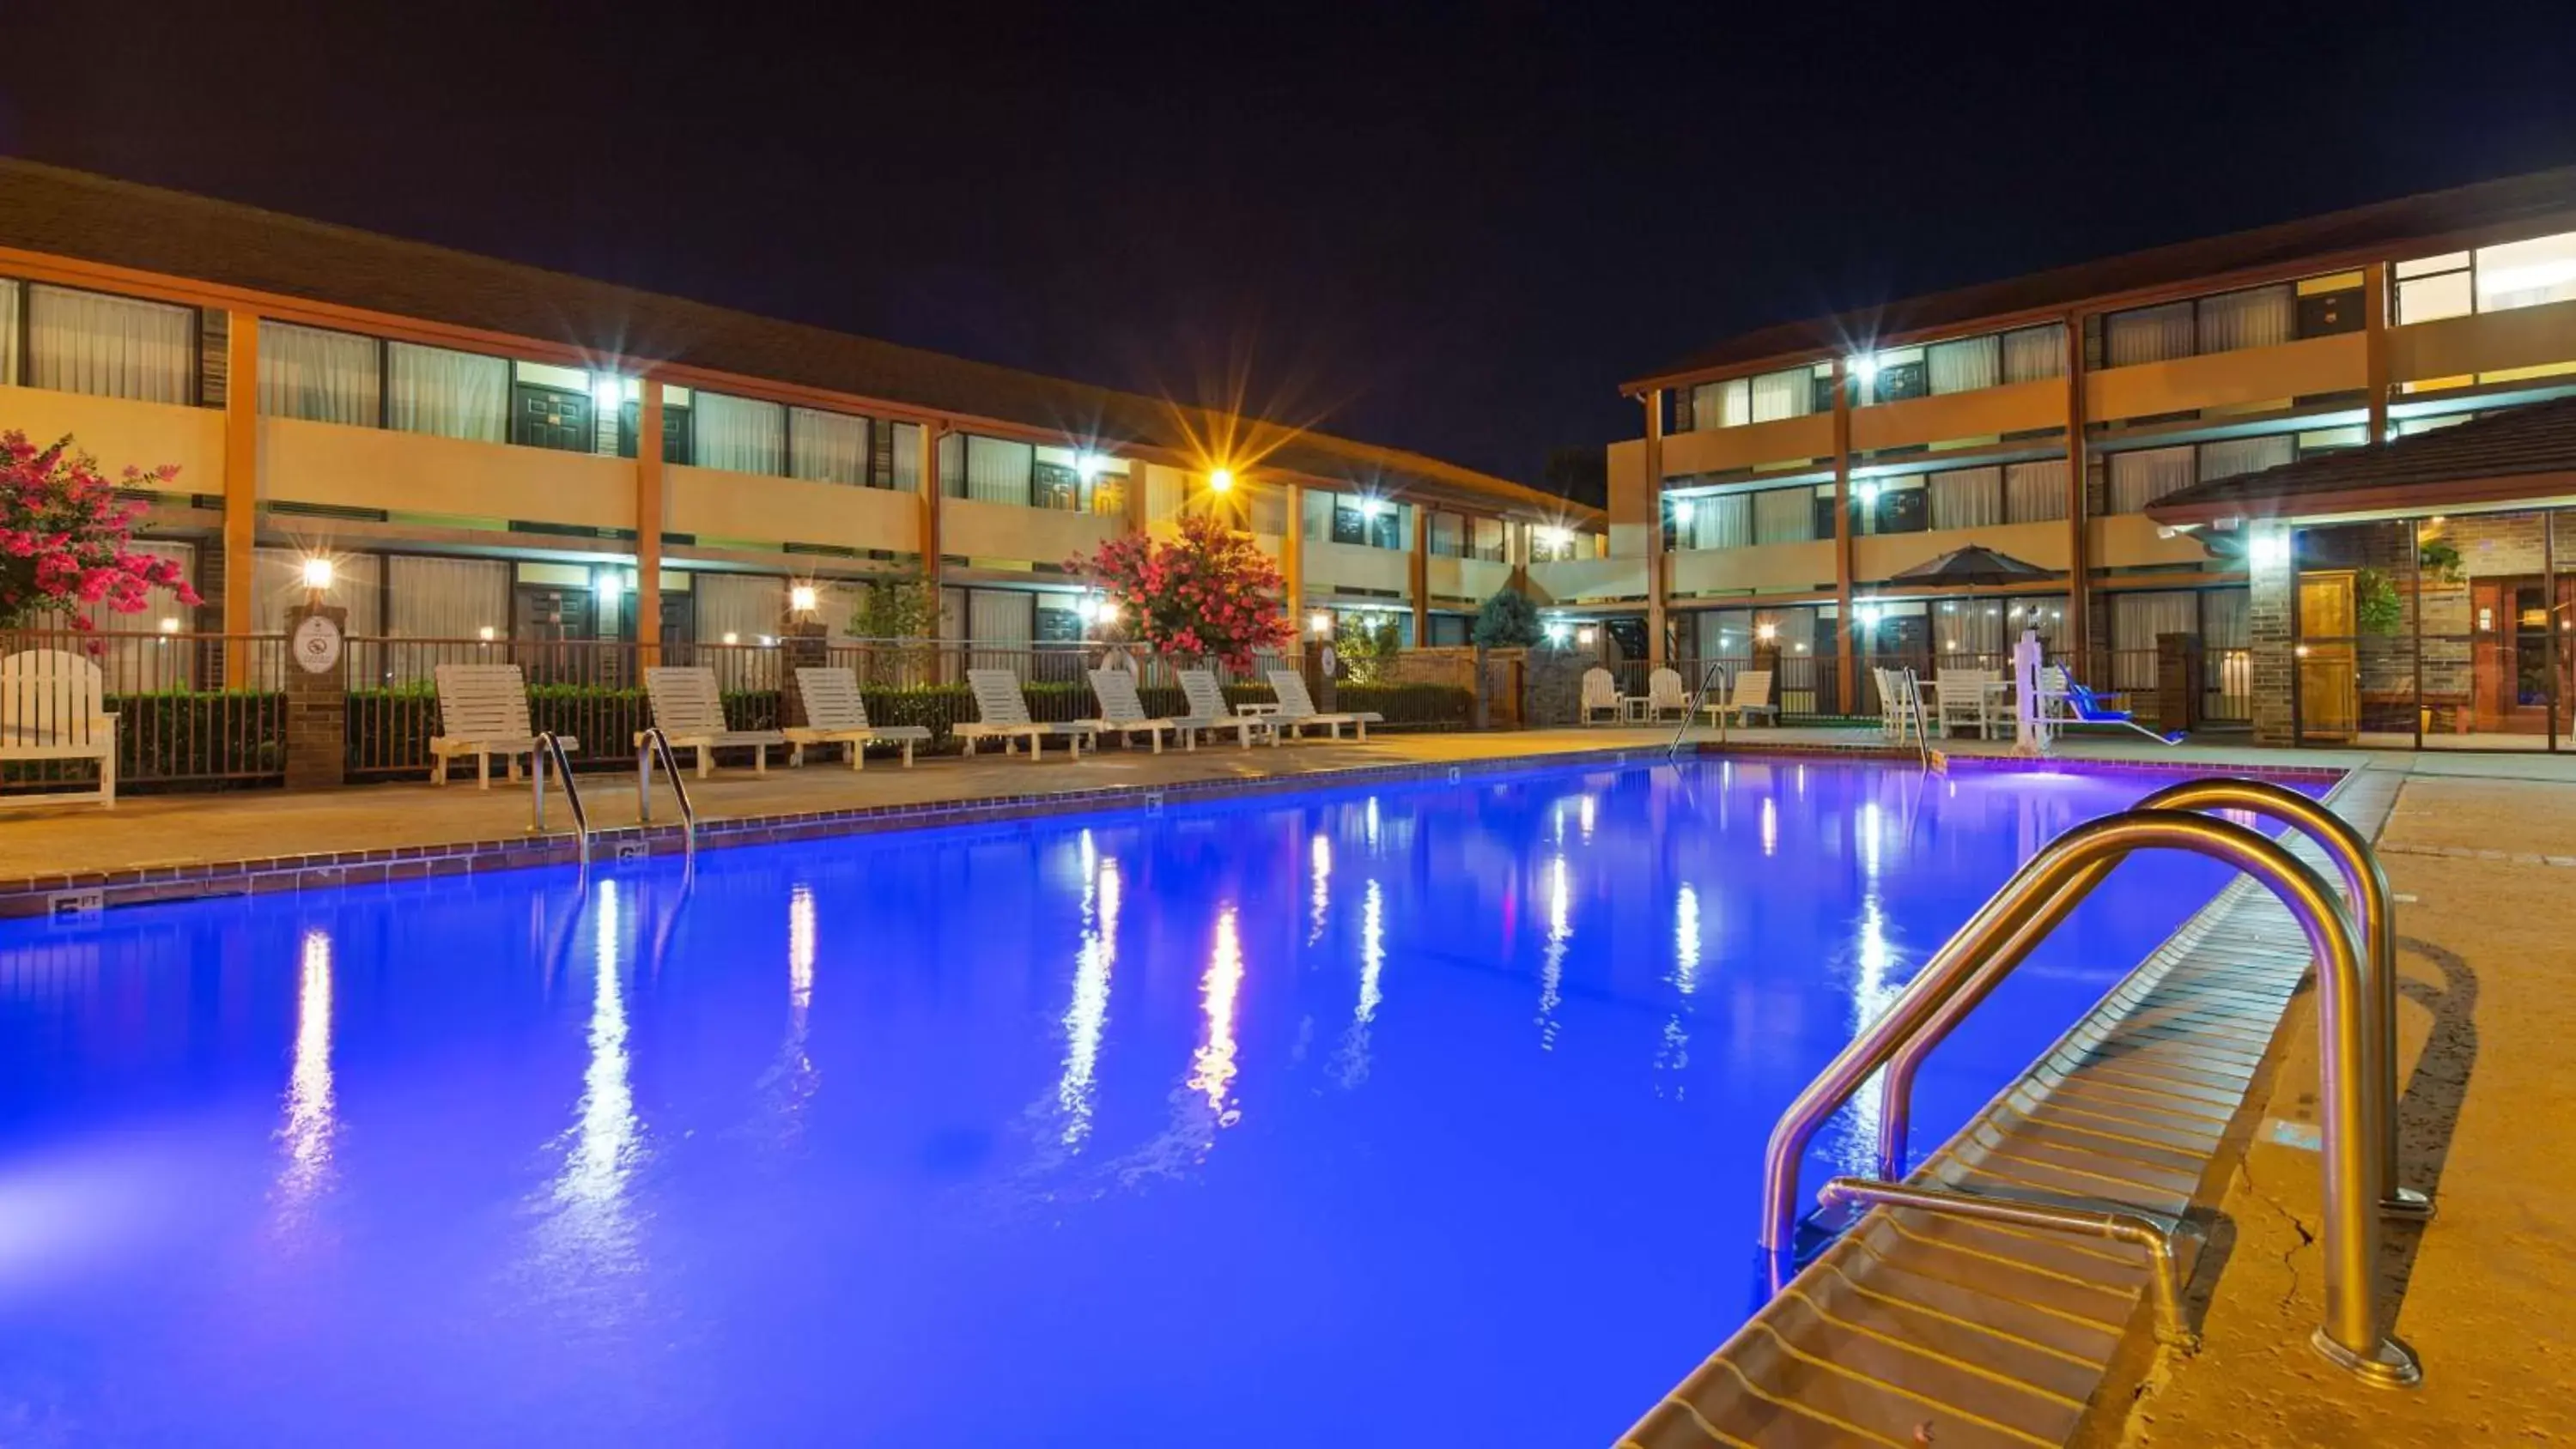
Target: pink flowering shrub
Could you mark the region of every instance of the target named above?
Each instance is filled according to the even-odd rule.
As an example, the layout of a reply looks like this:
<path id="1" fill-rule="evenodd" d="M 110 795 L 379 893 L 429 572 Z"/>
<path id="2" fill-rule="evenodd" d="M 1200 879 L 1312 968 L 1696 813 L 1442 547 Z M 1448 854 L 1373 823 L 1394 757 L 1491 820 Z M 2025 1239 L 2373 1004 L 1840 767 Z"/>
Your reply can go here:
<path id="1" fill-rule="evenodd" d="M 1209 515 L 1185 517 L 1176 537 L 1162 541 L 1147 535 L 1130 535 L 1107 542 L 1091 557 L 1068 560 L 1068 569 L 1087 575 L 1117 608 L 1124 632 L 1166 656 L 1215 659 L 1237 669 L 1250 667 L 1256 650 L 1285 648 L 1296 637 L 1278 596 L 1285 583 L 1275 564 L 1251 540 Z"/>
<path id="2" fill-rule="evenodd" d="M 143 507 L 118 500 L 115 485 L 99 472 L 95 458 L 77 451 L 68 437 L 40 450 L 20 431 L 0 432 L 0 629 L 28 628 L 58 614 L 70 614 L 73 629 L 91 628 L 83 606 L 102 603 L 120 614 L 145 610 L 152 586 L 170 587 L 187 606 L 201 602 L 176 561 L 129 551 L 132 528 Z M 129 466 L 122 475 L 122 486 L 133 488 L 165 484 L 176 476 L 176 465 L 165 465 L 149 473 Z"/>

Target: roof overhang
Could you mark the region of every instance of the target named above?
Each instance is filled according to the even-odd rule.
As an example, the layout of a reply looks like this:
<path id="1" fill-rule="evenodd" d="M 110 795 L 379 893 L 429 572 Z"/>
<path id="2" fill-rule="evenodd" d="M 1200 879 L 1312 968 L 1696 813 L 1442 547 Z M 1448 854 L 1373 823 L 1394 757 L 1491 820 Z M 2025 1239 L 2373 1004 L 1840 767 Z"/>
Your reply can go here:
<path id="1" fill-rule="evenodd" d="M 2309 522 L 2450 512 L 2501 511 L 2516 507 L 2546 507 L 2576 503 L 2576 468 L 2545 472 L 2308 491 L 2282 497 L 2248 490 L 2244 495 L 2207 498 L 2171 506 L 2149 505 L 2146 515 L 2159 524 L 2178 528 L 2229 527 L 2257 521 Z"/>

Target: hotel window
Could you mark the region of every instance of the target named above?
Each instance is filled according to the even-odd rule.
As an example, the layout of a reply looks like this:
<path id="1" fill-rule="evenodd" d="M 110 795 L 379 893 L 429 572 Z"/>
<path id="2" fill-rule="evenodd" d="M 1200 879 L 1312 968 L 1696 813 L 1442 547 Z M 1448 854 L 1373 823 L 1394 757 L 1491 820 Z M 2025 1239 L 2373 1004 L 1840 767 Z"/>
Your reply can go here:
<path id="1" fill-rule="evenodd" d="M 1749 420 L 1756 423 L 1797 417 L 1831 409 L 1830 370 L 1826 372 L 1827 381 L 1821 403 L 1814 382 L 1815 370 L 1809 366 L 1758 375 L 1749 380 Z"/>
<path id="2" fill-rule="evenodd" d="M 1743 547 L 1754 542 L 1752 495 L 1739 493 L 1666 499 L 1666 546 L 1668 550 L 1704 550 Z"/>
<path id="3" fill-rule="evenodd" d="M 1974 391 L 1995 386 L 2001 379 L 2002 337 L 1991 335 L 1934 344 L 1924 350 L 1928 363 L 1928 383 L 1930 392 L 1937 395 Z"/>
<path id="4" fill-rule="evenodd" d="M 779 476 L 786 456 L 787 410 L 778 404 L 700 391 L 693 397 L 690 415 L 693 459 L 696 466 L 740 473 Z"/>
<path id="5" fill-rule="evenodd" d="M 2068 465 L 2064 457 L 2006 465 L 2004 472 L 2004 495 L 2005 523 L 2014 524 L 2065 520 L 2067 515 Z"/>
<path id="6" fill-rule="evenodd" d="M 1817 490 L 1810 486 L 1761 491 L 1750 495 L 1752 500 L 1754 542 L 1760 544 L 1810 541 L 1817 537 Z M 1830 532 L 1829 520 L 1825 531 Z"/>
<path id="7" fill-rule="evenodd" d="M 787 411 L 788 475 L 793 478 L 862 486 L 868 481 L 871 459 L 871 422 L 866 418 L 795 406 Z"/>
<path id="8" fill-rule="evenodd" d="M 1460 558 L 1465 556 L 1465 520 L 1457 515 L 1435 510 L 1428 519 L 1427 551 L 1434 556 Z"/>
<path id="9" fill-rule="evenodd" d="M 2296 435 L 2283 433 L 2257 437 L 2208 442 L 2200 445 L 2197 470 L 2200 481 L 2250 474 L 2293 461 L 2297 452 Z"/>
<path id="10" fill-rule="evenodd" d="M 2193 304 L 2186 301 L 2110 314 L 2106 321 L 2107 366 L 2116 367 L 2190 356 L 2193 351 Z"/>
<path id="11" fill-rule="evenodd" d="M 1933 531 L 1994 526 L 2005 522 L 2004 475 L 2000 466 L 1937 472 L 1926 479 L 1928 525 Z"/>
<path id="12" fill-rule="evenodd" d="M 28 287 L 28 375 L 33 387 L 99 396 L 182 404 L 192 401 L 197 315 L 192 308 L 37 284 Z"/>
<path id="13" fill-rule="evenodd" d="M 2156 500 L 2198 481 L 2198 461 L 2194 447 L 2188 445 L 2110 454 L 2107 460 L 2107 511 L 2116 514 L 2138 514 Z"/>
<path id="14" fill-rule="evenodd" d="M 391 341 L 386 348 L 386 425 L 395 430 L 478 441 L 499 442 L 506 438 L 510 392 L 510 365 L 505 359 Z"/>
<path id="15" fill-rule="evenodd" d="M 962 471 L 952 471 L 948 455 L 952 440 L 961 436 L 953 434 L 942 441 L 942 474 L 948 495 L 982 502 L 1029 506 L 1032 502 L 1034 448 L 1029 444 L 972 435 L 962 435 Z"/>
<path id="16" fill-rule="evenodd" d="M 1470 557 L 1485 561 L 1499 563 L 1508 561 L 1507 525 L 1502 519 L 1480 517 L 1470 519 Z"/>
<path id="17" fill-rule="evenodd" d="M 2576 300 L 2576 231 L 2396 263 L 2396 323 L 2403 324 Z"/>
<path id="18" fill-rule="evenodd" d="M 915 423 L 897 423 L 874 431 L 883 439 L 879 473 L 880 486 L 903 491 L 918 491 L 921 487 L 924 444 L 924 425 Z"/>
<path id="19" fill-rule="evenodd" d="M 2066 329 L 2060 323 L 2020 329 L 2002 334 L 2003 379 L 2006 384 L 2032 381 L 2065 375 L 2067 358 Z"/>
<path id="20" fill-rule="evenodd" d="M 0 385 L 18 385 L 19 377 L 21 283 L 0 277 Z"/>
<path id="21" fill-rule="evenodd" d="M 1377 499 L 1335 496 L 1332 501 L 1331 542 L 1393 550 L 1409 547 L 1403 532 L 1403 507 Z"/>
<path id="22" fill-rule="evenodd" d="M 381 345 L 376 339 L 343 332 L 264 321 L 259 324 L 257 393 L 259 412 L 270 416 L 371 427 L 379 424 L 381 400 L 380 377 Z"/>
<path id="23" fill-rule="evenodd" d="M 1752 421 L 1749 379 L 1737 378 L 1718 382 L 1700 384 L 1689 390 L 1690 412 L 1689 429 L 1709 429 L 1742 426 Z"/>
<path id="24" fill-rule="evenodd" d="M 2284 284 L 2235 291 L 2201 298 L 2196 301 L 2195 343 L 2199 353 L 2215 353 L 2293 341 L 2298 313 L 2293 287 Z"/>

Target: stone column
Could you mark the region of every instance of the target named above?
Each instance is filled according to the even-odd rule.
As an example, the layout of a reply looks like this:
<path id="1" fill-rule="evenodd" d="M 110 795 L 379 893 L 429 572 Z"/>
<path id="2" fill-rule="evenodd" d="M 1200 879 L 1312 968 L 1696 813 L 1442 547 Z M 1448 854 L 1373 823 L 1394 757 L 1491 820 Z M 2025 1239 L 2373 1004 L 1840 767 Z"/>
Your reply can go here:
<path id="1" fill-rule="evenodd" d="M 283 782 L 288 789 L 325 788 L 344 783 L 347 719 L 345 609 L 325 604 L 308 604 L 288 609 L 283 623 L 288 636 L 288 663 L 285 671 L 286 747 Z"/>

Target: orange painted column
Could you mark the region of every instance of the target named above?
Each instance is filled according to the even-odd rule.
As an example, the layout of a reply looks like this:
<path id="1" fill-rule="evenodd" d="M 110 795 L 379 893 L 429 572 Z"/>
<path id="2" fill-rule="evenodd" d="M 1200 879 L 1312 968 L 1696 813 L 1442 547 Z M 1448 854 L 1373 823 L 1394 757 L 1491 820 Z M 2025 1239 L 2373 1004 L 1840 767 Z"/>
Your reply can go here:
<path id="1" fill-rule="evenodd" d="M 2388 416 L 2391 387 L 2388 335 L 2390 300 L 2387 263 L 2373 262 L 2364 267 L 2366 368 L 2368 399 L 2367 445 L 2377 445 L 2387 441 L 2389 421 Z"/>
<path id="2" fill-rule="evenodd" d="M 225 681 L 229 687 L 246 687 L 251 673 L 246 648 L 238 637 L 282 626 L 282 620 L 259 621 L 254 611 L 257 598 L 255 563 L 258 487 L 258 318 L 251 312 L 236 309 L 227 314 L 223 487 L 223 632 L 234 637 L 225 650 Z"/>
<path id="3" fill-rule="evenodd" d="M 1652 388 L 1641 396 L 1646 416 L 1644 459 L 1645 477 L 1645 575 L 1648 609 L 1648 667 L 1663 668 L 1668 662 L 1667 629 L 1668 564 L 1663 527 L 1663 443 L 1665 435 L 1665 390 Z"/>
<path id="4" fill-rule="evenodd" d="M 1851 448 L 1851 408 L 1846 360 L 1839 356 L 1834 360 L 1831 382 L 1833 404 L 1834 532 L 1838 621 L 1843 646 L 1838 652 L 1838 697 L 1845 712 L 1852 712 L 1860 702 L 1857 686 L 1857 656 L 1863 636 L 1855 614 L 1850 462 Z"/>
<path id="5" fill-rule="evenodd" d="M 1305 627 L 1303 617 L 1305 594 L 1304 562 L 1305 558 L 1304 537 L 1303 486 L 1294 482 L 1284 485 L 1287 513 L 1286 524 L 1282 539 L 1282 566 L 1285 606 L 1292 624 L 1303 634 Z"/>
<path id="6" fill-rule="evenodd" d="M 1413 510 L 1413 533 L 1409 575 L 1409 588 L 1412 604 L 1414 647 L 1428 645 L 1428 544 L 1430 509 L 1417 503 Z"/>
<path id="7" fill-rule="evenodd" d="M 921 579 L 934 593 L 940 585 L 942 548 L 940 501 L 939 454 L 945 428 L 938 424 L 925 424 L 922 428 L 921 455 L 919 465 L 919 547 Z"/>
<path id="8" fill-rule="evenodd" d="M 664 413 L 661 385 L 649 375 L 641 380 L 639 414 L 636 432 L 636 583 L 631 605 L 635 612 L 635 634 L 643 664 L 658 664 L 661 627 L 661 568 L 665 510 L 665 472 L 663 452 Z"/>
<path id="9" fill-rule="evenodd" d="M 2067 377 L 2066 397 L 2067 433 L 2068 607 L 2062 639 L 2064 652 L 2079 677 L 2095 673 L 2089 662 L 2091 592 L 2087 495 L 2088 458 L 2086 422 L 2086 381 L 2083 316 L 2072 312 L 2066 317 Z"/>

